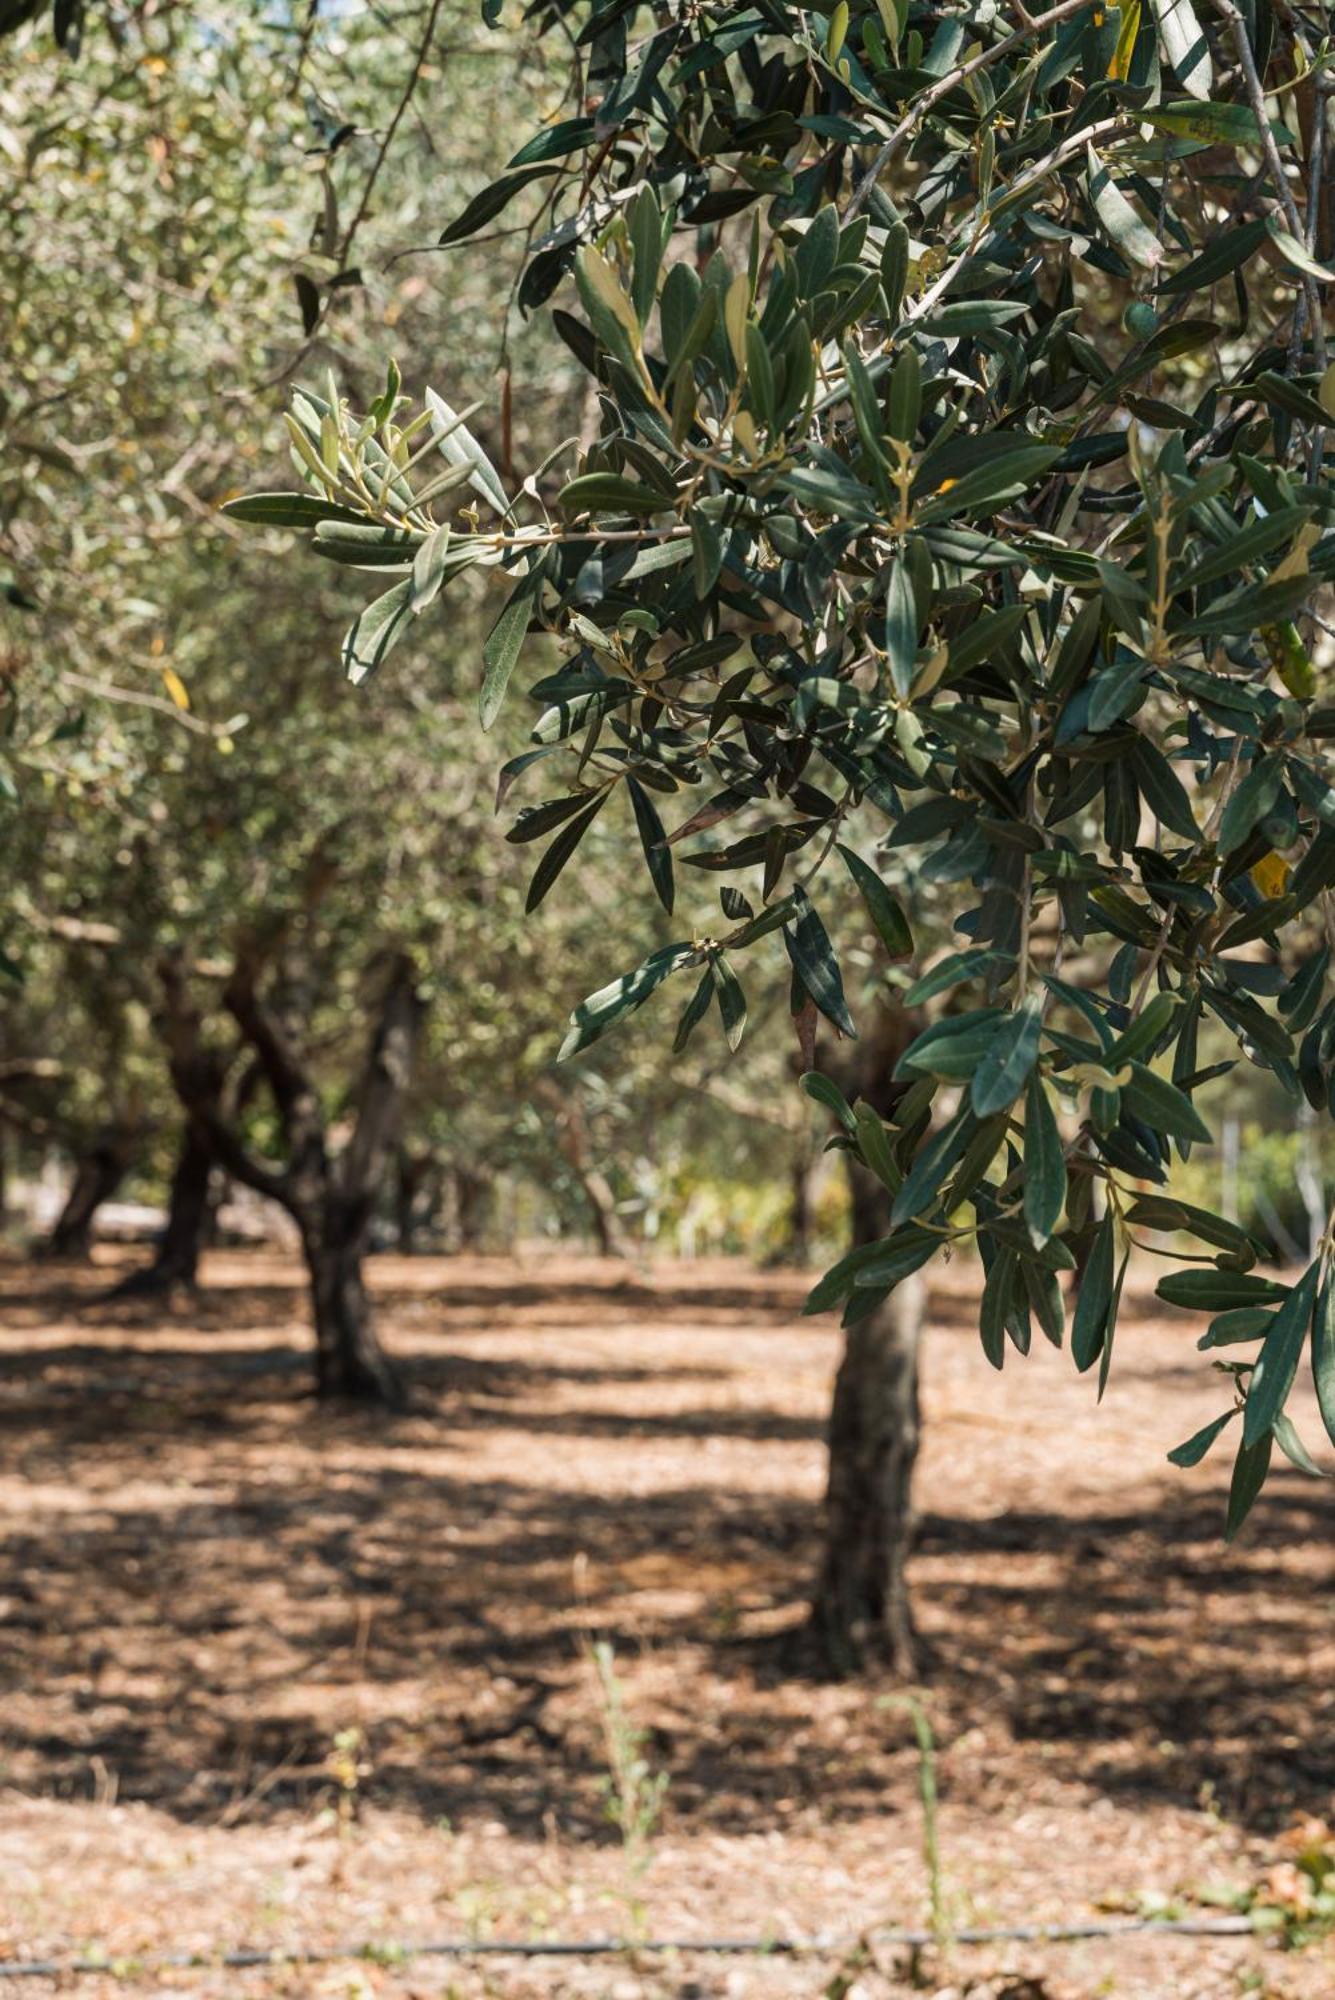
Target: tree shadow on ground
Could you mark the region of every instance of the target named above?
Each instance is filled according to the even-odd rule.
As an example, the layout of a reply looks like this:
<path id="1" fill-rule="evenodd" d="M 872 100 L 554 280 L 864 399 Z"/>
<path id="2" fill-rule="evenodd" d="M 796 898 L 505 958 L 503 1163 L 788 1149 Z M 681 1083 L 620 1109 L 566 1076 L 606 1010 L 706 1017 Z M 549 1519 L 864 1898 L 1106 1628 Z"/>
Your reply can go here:
<path id="1" fill-rule="evenodd" d="M 818 1463 L 819 1418 L 731 1392 L 719 1347 L 691 1351 L 694 1298 L 654 1313 L 668 1351 L 631 1361 L 619 1336 L 605 1358 L 565 1357 L 544 1326 L 552 1294 L 538 1301 L 525 1352 L 477 1353 L 498 1301 L 473 1320 L 474 1352 L 444 1353 L 454 1320 L 406 1301 L 385 1311 L 412 1374 L 418 1407 L 399 1417 L 322 1412 L 293 1392 L 305 1354 L 256 1330 L 284 1320 L 263 1288 L 236 1290 L 187 1320 L 46 1327 L 42 1346 L 8 1342 L 0 1438 L 15 1476 L 1 1485 L 7 1644 L 0 1662 L 0 1746 L 9 1783 L 46 1794 L 87 1796 L 95 1771 L 188 1822 L 312 1808 L 332 1792 L 328 1753 L 340 1729 L 363 1732 L 370 1799 L 457 1824 L 481 1817 L 536 1836 L 552 1819 L 589 1839 L 605 1833 L 602 1731 L 580 1642 L 591 1632 L 612 1640 L 649 1733 L 648 1755 L 671 1772 L 674 1816 L 719 1831 L 752 1831 L 799 1811 L 845 1820 L 912 1808 L 915 1756 L 903 1714 L 878 1703 L 888 1683 L 830 1685 L 801 1621 L 819 1530 L 809 1473 Z M 1221 1557 L 1219 1501 L 1162 1481 L 1133 1509 L 1012 1509 L 991 1519 L 930 1512 L 922 1522 L 917 1573 L 946 1798 L 983 1792 L 1036 1748 L 1049 1775 L 1122 1799 L 1196 1806 L 1206 1785 L 1225 1813 L 1266 1829 L 1335 1783 L 1335 1695 L 1324 1609 L 1332 1506 L 1323 1489 L 1283 1473 L 1246 1550 Z M 980 1719 L 1003 1740 L 987 1757 L 967 1747 Z M 620 1303 L 602 1292 L 603 1328 L 619 1329 Z"/>

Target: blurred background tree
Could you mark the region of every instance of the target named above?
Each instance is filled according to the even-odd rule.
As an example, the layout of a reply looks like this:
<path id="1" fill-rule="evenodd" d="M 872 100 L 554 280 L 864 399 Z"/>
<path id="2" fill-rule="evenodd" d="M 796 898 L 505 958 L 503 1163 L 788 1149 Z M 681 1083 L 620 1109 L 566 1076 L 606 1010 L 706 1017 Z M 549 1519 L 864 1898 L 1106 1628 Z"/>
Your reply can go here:
<path id="1" fill-rule="evenodd" d="M 447 635 L 423 633 L 413 681 L 358 695 L 330 679 L 325 664 L 357 602 L 355 580 L 291 567 L 286 534 L 253 537 L 217 511 L 228 495 L 283 476 L 268 461 L 293 373 L 330 366 L 374 396 L 388 349 L 421 371 L 442 345 L 469 351 L 464 393 L 487 398 L 487 444 L 506 465 L 544 435 L 588 421 L 577 369 L 559 342 L 509 309 L 521 244 L 463 265 L 436 250 L 438 201 L 459 207 L 505 156 L 496 96 L 539 117 L 560 90 L 560 54 L 530 37 L 490 38 L 471 7 L 425 7 L 388 23 L 362 10 L 287 20 L 217 2 L 188 9 L 136 6 L 98 14 L 73 61 L 53 55 L 43 22 L 0 44 L 1 124 L 22 194 L 0 222 L 0 310 L 14 362 L 3 405 L 0 559 L 7 582 L 0 768 L 9 887 L 0 934 L 0 1146 L 29 1175 L 54 1154 L 69 1163 L 68 1194 L 48 1247 L 86 1255 L 98 1205 L 120 1191 L 168 1204 L 155 1263 L 133 1279 L 139 1293 L 193 1283 L 224 1173 L 272 1192 L 296 1163 L 255 1034 L 236 1019 L 238 967 L 314 1093 L 330 1171 L 354 1107 L 389 964 L 408 953 L 420 1002 L 413 1081 L 396 1108 L 357 1227 L 324 1246 L 356 1297 L 360 1254 L 373 1240 L 499 1246 L 517 1229 L 571 1231 L 619 1253 L 677 1226 L 701 1246 L 779 1251 L 808 1233 L 788 1205 L 812 1151 L 807 1119 L 774 1111 L 775 1058 L 760 1052 L 740 1083 L 723 1083 L 717 1058 L 675 1074 L 650 1044 L 630 1066 L 591 1056 L 577 1084 L 552 1090 L 550 992 L 611 936 L 633 956 L 662 941 L 661 923 L 616 895 L 617 837 L 595 838 L 578 859 L 582 893 L 522 921 L 529 856 L 499 839 L 473 690 L 488 606 L 463 602 Z M 314 1208 L 303 1201 L 314 1304 L 329 1285 Z M 758 1118 L 796 1164 L 756 1163 L 750 1132 Z M 360 1389 L 385 1392 L 390 1375 L 369 1347 Z"/>

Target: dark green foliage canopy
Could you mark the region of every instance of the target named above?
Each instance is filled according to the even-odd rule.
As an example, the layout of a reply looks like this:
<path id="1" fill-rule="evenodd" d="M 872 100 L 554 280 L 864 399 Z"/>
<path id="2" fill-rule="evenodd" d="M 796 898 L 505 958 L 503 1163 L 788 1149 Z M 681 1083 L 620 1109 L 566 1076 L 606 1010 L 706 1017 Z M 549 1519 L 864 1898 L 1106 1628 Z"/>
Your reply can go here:
<path id="1" fill-rule="evenodd" d="M 1335 1000 L 1330 997 L 1335 802 L 1325 749 L 1335 727 L 1312 656 L 1335 565 L 1334 492 L 1322 458 L 1334 397 L 1322 321 L 1330 269 L 1328 51 L 1322 22 L 1265 0 L 1067 0 L 1034 16 L 987 1 L 659 7 L 550 3 L 530 17 L 575 43 L 568 103 L 444 231 L 456 257 L 487 256 L 486 231 L 529 218 L 519 308 L 545 308 L 588 379 L 586 443 L 564 442 L 511 492 L 460 416 L 437 394 L 407 423 L 397 375 L 364 418 L 329 393 L 296 398 L 292 438 L 308 491 L 240 502 L 238 514 L 313 528 L 316 552 L 390 583 L 348 633 L 345 664 L 360 679 L 463 572 L 487 567 L 509 584 L 478 676 L 489 721 L 531 633 L 551 633 L 531 749 L 503 769 L 500 791 L 538 787 L 510 837 L 542 843 L 530 903 L 545 897 L 597 814 L 620 813 L 646 889 L 672 912 L 679 872 L 718 878 L 722 907 L 578 1007 L 565 1046 L 572 1054 L 684 981 L 678 1047 L 715 1005 L 730 1042 L 743 1032 L 747 954 L 785 950 L 796 1026 L 809 1063 L 817 1020 L 856 1033 L 841 962 L 852 878 L 903 1001 L 924 1011 L 888 1122 L 814 1074 L 806 1086 L 895 1199 L 892 1232 L 827 1273 L 810 1302 L 854 1322 L 947 1245 L 975 1239 L 986 1270 L 980 1332 L 988 1359 L 1064 1333 L 1062 1274 L 1086 1262 L 1070 1335 L 1075 1364 L 1106 1379 L 1127 1255 L 1150 1232 L 1193 1239 L 1162 1295 L 1215 1316 L 1202 1346 L 1248 1345 L 1217 1362 L 1243 1411 L 1230 1532 L 1259 1491 L 1272 1445 L 1306 1458 L 1283 1406 L 1309 1337 L 1327 1425 L 1335 1436 L 1335 1314 L 1329 1243 L 1293 1289 L 1250 1271 L 1262 1245 L 1168 1191 L 1173 1159 L 1209 1137 L 1192 1095 L 1220 1069 L 1201 1056 L 1206 1032 L 1322 1109 L 1335 1108 Z M 948 950 L 916 948 L 910 927 L 946 902 L 954 927 Z M 1194 1463 L 1226 1418 L 1175 1454 Z"/>

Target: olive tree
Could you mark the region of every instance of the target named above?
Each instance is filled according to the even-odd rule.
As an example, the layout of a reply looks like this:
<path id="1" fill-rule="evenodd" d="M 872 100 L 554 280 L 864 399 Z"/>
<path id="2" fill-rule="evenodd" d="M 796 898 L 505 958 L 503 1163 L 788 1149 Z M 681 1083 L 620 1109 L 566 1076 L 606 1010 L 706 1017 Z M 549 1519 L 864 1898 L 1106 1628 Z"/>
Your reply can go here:
<path id="1" fill-rule="evenodd" d="M 884 1195 L 878 1230 L 816 1284 L 810 1311 L 840 1310 L 848 1333 L 831 1532 L 863 1555 L 831 1618 L 839 1647 L 894 1634 L 885 1577 L 902 1556 L 906 1450 L 917 1330 L 903 1290 L 934 1258 L 971 1244 L 984 1265 L 978 1338 L 993 1368 L 1037 1330 L 1104 1386 L 1132 1247 L 1170 1258 L 1161 1297 L 1213 1315 L 1202 1341 L 1222 1375 L 1220 1416 L 1171 1456 L 1192 1465 L 1225 1430 L 1238 1441 L 1226 1527 L 1236 1533 L 1262 1485 L 1274 1445 L 1308 1463 L 1284 1405 L 1308 1341 L 1326 1425 L 1335 1433 L 1335 1297 L 1330 1233 L 1295 1284 L 1253 1270 L 1262 1247 L 1225 1219 L 1173 1198 L 1172 1164 L 1211 1137 L 1193 1097 L 1217 1071 L 1206 1037 L 1326 1110 L 1335 1105 L 1335 1002 L 1329 990 L 1335 810 L 1326 746 L 1335 725 L 1311 652 L 1335 558 L 1324 444 L 1335 396 L 1326 350 L 1330 53 L 1319 21 L 1254 0 L 1067 0 L 1039 11 L 893 0 L 673 8 L 553 1 L 530 11 L 572 45 L 567 104 L 449 224 L 441 241 L 469 260 L 503 214 L 528 220 L 519 308 L 545 309 L 589 383 L 585 431 L 507 481 L 436 386 L 414 416 L 395 375 L 369 409 L 303 390 L 290 416 L 302 492 L 246 498 L 238 515 L 311 528 L 319 555 L 382 574 L 388 585 L 348 632 L 343 664 L 360 681 L 469 573 L 507 587 L 478 672 L 483 721 L 495 718 L 521 655 L 538 661 L 532 745 L 500 775 L 523 837 L 542 842 L 530 902 L 543 900 L 594 821 L 619 815 L 627 831 L 624 893 L 678 907 L 683 882 L 718 885 L 719 910 L 694 893 L 674 940 L 599 985 L 570 1018 L 567 1057 L 679 990 L 678 1048 L 715 1012 L 729 1042 L 743 1035 L 752 955 L 784 953 L 806 1088 Z M 853 1098 L 812 1061 L 817 1033 L 857 1036 L 845 975 L 845 881 L 880 938 L 889 1001 Z M 920 905 L 946 900 L 951 936 L 918 934 Z M 1062 1274 L 1083 1271 L 1068 1326 Z"/>

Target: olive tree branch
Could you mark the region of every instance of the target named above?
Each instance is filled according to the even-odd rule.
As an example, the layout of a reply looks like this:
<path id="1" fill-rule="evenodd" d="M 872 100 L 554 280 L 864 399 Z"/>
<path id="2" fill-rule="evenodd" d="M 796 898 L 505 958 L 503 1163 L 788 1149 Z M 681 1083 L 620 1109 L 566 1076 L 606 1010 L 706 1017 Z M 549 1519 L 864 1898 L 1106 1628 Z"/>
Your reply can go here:
<path id="1" fill-rule="evenodd" d="M 1032 36 L 1082 10 L 1088 0 L 1061 0 L 1059 4 L 1039 16 L 1026 16 L 1021 26 L 948 73 L 920 97 L 883 144 L 870 168 L 858 183 L 841 220 L 844 227 L 861 211 L 882 173 L 919 123 L 934 106 L 971 77 L 999 60 L 1013 48 Z"/>

